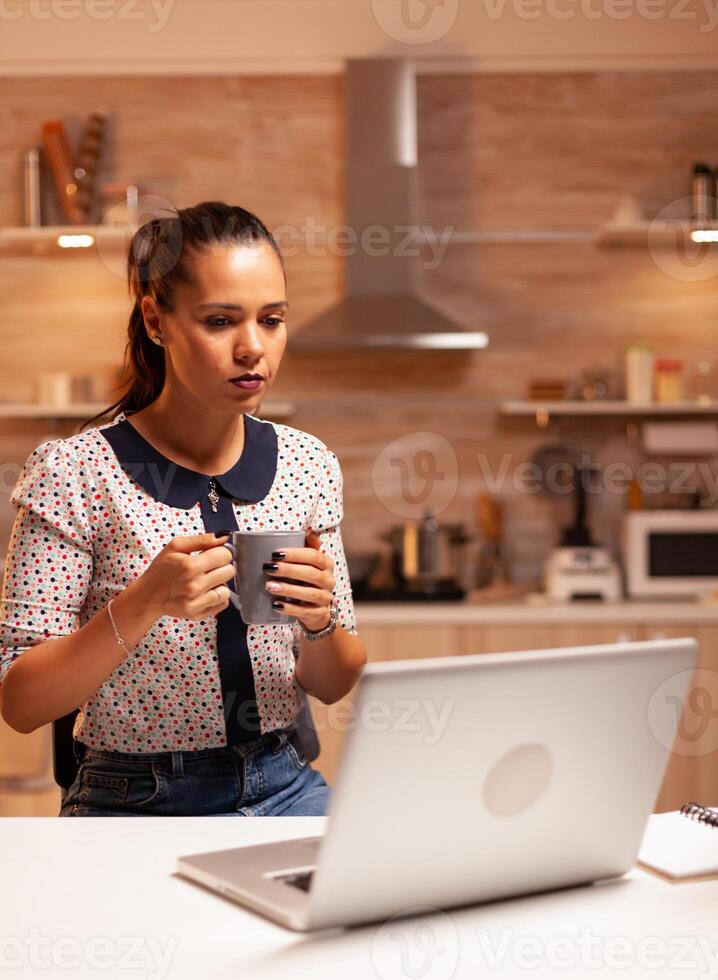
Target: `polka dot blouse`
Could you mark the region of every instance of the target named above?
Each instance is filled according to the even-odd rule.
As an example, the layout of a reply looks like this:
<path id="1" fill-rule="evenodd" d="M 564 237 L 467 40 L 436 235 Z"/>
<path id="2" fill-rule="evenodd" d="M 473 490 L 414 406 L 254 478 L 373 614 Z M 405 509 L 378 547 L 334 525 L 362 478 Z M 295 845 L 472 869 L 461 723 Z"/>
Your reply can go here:
<path id="1" fill-rule="evenodd" d="M 229 471 L 212 479 L 168 460 L 138 433 L 122 412 L 109 423 L 39 445 L 27 459 L 10 499 L 17 512 L 9 543 L 0 608 L 0 683 L 14 660 L 38 642 L 71 633 L 83 625 L 145 570 L 159 551 L 176 535 L 193 535 L 221 529 L 306 531 L 311 527 L 321 533 L 320 548 L 333 558 L 338 622 L 348 633 L 358 633 L 340 526 L 343 517 L 342 476 L 338 458 L 317 436 L 245 414 L 245 445 L 240 459 Z M 90 699 L 79 708 L 73 736 L 92 748 L 130 752 L 181 751 L 223 746 L 236 740 L 225 716 L 227 676 L 243 703 L 253 707 L 256 727 L 250 737 L 295 723 L 305 699 L 293 673 L 301 635 L 296 621 L 265 626 L 244 625 L 238 611 L 230 604 L 227 610 L 200 620 L 160 617 Z"/>

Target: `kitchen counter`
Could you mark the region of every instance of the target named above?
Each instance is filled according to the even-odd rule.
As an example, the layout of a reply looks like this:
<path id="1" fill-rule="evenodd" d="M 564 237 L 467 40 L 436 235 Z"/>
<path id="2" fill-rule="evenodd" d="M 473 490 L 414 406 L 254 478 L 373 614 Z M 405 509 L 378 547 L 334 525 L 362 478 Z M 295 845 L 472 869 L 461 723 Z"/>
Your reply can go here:
<path id="1" fill-rule="evenodd" d="M 718 624 L 718 601 L 674 600 L 627 600 L 615 603 L 585 601 L 570 603 L 549 602 L 539 592 L 518 598 L 496 601 L 473 602 L 469 600 L 450 602 L 425 601 L 387 602 L 354 601 L 358 626 L 440 625 L 541 624 L 561 624 L 600 623 L 604 624 L 644 622 L 654 624 Z M 0 558 L 0 585 L 5 562 Z"/>
<path id="2" fill-rule="evenodd" d="M 701 602 L 693 600 L 654 601 L 625 601 L 613 603 L 587 601 L 570 603 L 550 603 L 538 594 L 517 599 L 491 603 L 415 601 L 399 602 L 354 602 L 358 626 L 431 625 L 552 624 L 600 623 L 604 624 L 645 622 L 653 624 L 718 624 L 718 602 Z"/>
<path id="3" fill-rule="evenodd" d="M 23 978 L 54 975 L 86 980 L 100 976 L 152 977 L 181 980 L 251 977 L 255 980 L 283 980 L 288 977 L 403 980 L 410 976 L 465 977 L 569 976 L 581 980 L 612 976 L 661 980 L 676 976 L 679 952 L 693 975 L 710 976 L 718 882 L 693 882 L 674 886 L 636 867 L 614 881 L 463 907 L 447 913 L 426 905 L 417 908 L 417 916 L 299 936 L 178 875 L 175 863 L 179 855 L 247 846 L 325 833 L 327 817 L 281 817 L 229 820 L 216 816 L 70 820 L 7 818 L 0 825 L 6 898 L 2 912 L 6 962 L 16 968 L 6 975 Z M 517 855 L 507 855 L 507 866 L 513 870 Z M 696 946 L 696 936 L 706 939 L 706 948 Z M 409 973 L 408 964 L 425 963 Z M 429 851 L 439 874 L 440 861 Z M 397 827 L 408 816 L 397 814 Z M 650 951 L 645 937 L 654 937 Z"/>

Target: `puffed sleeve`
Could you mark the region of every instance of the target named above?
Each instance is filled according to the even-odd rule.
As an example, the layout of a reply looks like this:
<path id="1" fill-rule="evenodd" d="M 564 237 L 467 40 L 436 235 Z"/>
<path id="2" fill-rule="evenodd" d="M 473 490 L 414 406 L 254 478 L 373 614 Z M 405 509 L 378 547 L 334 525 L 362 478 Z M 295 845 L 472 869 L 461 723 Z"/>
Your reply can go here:
<path id="1" fill-rule="evenodd" d="M 338 623 L 349 633 L 358 634 L 353 602 L 352 589 L 343 545 L 340 525 L 343 518 L 343 478 L 339 461 L 335 453 L 325 447 L 319 477 L 319 493 L 308 526 L 319 533 L 321 541 L 320 548 L 334 560 L 333 575 L 335 579 L 335 586 L 333 592 L 339 611 Z"/>
<path id="2" fill-rule="evenodd" d="M 92 575 L 93 554 L 90 512 L 92 489 L 79 460 L 74 457 L 60 438 L 46 442 L 37 447 L 26 460 L 9 501 L 17 511 L 8 546 L 0 607 L 0 684 L 14 660 L 29 648 L 50 638 L 70 634 L 77 628 L 77 617 L 86 597 Z"/>

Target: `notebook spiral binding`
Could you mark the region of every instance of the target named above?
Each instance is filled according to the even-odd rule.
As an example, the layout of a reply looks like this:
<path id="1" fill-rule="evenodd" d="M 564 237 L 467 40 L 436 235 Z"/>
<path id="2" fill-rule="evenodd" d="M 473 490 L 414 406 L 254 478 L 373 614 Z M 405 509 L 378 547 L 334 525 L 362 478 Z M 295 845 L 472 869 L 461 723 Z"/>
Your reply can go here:
<path id="1" fill-rule="evenodd" d="M 692 819 L 713 827 L 718 827 L 718 810 L 712 809 L 693 802 L 689 802 L 680 807 L 680 813 Z"/>

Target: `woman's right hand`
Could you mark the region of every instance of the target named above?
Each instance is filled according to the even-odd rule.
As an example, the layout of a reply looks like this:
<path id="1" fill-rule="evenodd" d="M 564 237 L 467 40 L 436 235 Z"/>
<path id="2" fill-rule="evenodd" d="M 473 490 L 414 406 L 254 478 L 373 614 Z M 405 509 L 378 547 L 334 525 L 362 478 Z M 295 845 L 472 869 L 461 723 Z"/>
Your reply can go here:
<path id="1" fill-rule="evenodd" d="M 219 613 L 229 605 L 229 587 L 224 584 L 233 578 L 234 572 L 231 553 L 223 544 L 230 536 L 226 534 L 217 537 L 213 531 L 198 535 L 174 537 L 156 556 L 140 578 L 149 607 L 156 611 L 157 617 L 166 616 L 188 619 L 202 619 Z"/>

